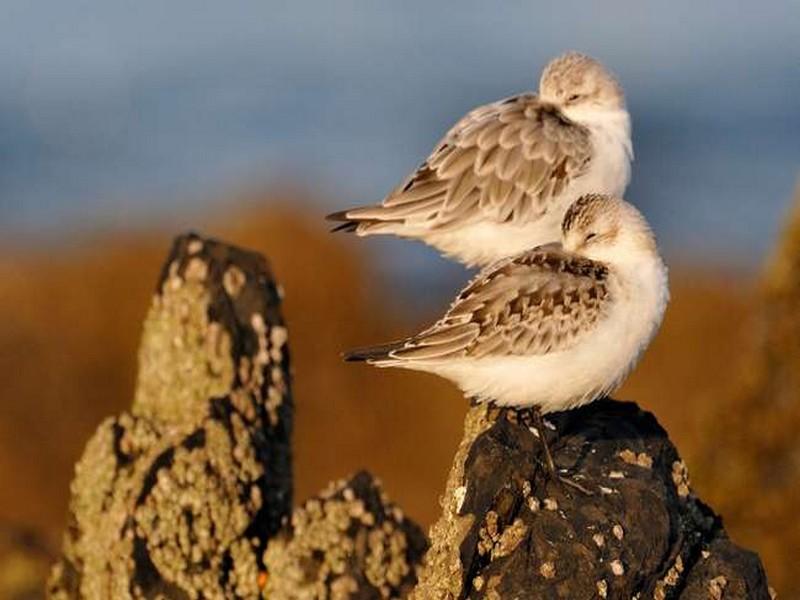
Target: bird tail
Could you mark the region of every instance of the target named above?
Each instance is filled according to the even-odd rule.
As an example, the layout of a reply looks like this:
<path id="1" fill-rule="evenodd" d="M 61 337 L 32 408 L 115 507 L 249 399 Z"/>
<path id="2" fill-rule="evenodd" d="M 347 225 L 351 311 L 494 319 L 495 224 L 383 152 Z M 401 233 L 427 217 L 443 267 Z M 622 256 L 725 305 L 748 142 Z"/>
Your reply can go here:
<path id="1" fill-rule="evenodd" d="M 393 361 L 389 354 L 393 351 L 403 347 L 405 341 L 395 341 L 384 344 L 357 348 L 344 352 L 342 356 L 346 362 L 367 362 L 371 364 L 376 363 L 384 363 L 388 361 Z"/>
<path id="2" fill-rule="evenodd" d="M 336 212 L 326 215 L 325 220 L 339 223 L 331 229 L 331 232 L 337 232 L 341 231 L 350 232 L 354 232 L 357 230 L 359 222 L 355 219 L 348 217 L 349 210 L 345 210 Z"/>
<path id="3" fill-rule="evenodd" d="M 360 235 L 367 235 L 379 233 L 392 233 L 395 227 L 402 222 L 385 213 L 384 207 L 377 205 L 349 209 L 332 213 L 326 216 L 326 220 L 339 223 L 332 228 L 331 232 L 343 231 L 356 233 Z"/>

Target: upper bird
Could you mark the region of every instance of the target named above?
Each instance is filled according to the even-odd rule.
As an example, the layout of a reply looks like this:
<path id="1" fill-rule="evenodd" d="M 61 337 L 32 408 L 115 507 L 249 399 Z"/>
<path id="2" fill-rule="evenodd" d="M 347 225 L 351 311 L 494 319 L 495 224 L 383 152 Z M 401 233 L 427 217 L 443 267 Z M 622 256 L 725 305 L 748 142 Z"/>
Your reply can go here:
<path id="1" fill-rule="evenodd" d="M 381 367 L 397 367 L 432 372 L 455 382 L 468 396 L 503 406 L 534 407 L 543 413 L 576 407 L 613 391 L 629 373 L 659 327 L 668 299 L 667 270 L 661 259 L 651 230 L 640 212 L 625 201 L 601 195 L 585 195 L 570 207 L 563 219 L 561 243 L 534 248 L 484 269 L 460 292 L 444 316 L 428 330 L 396 343 L 349 352 L 347 360 L 363 360 Z"/>
<path id="2" fill-rule="evenodd" d="M 630 120 L 621 86 L 598 60 L 572 51 L 553 60 L 543 69 L 538 94 L 524 93 L 474 109 L 455 124 L 416 171 L 378 205 L 350 209 L 329 215 L 329 219 L 343 223 L 334 229 L 352 231 L 361 236 L 388 234 L 419 239 L 469 266 L 485 265 L 535 246 L 559 240 L 561 220 L 570 204 L 582 195 L 591 192 L 622 196 L 629 180 L 632 151 Z"/>

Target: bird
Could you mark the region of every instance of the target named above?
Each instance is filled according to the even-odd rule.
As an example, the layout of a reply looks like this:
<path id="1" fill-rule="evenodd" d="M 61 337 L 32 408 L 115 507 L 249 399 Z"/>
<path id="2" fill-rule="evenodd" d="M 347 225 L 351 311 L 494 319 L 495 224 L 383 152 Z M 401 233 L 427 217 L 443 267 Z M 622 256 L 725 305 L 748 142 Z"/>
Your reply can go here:
<path id="1" fill-rule="evenodd" d="M 569 52 L 550 61 L 541 74 L 538 94 L 526 92 L 473 109 L 457 122 L 440 141 L 428 158 L 378 205 L 354 208 L 327 215 L 328 219 L 339 223 L 332 231 L 349 231 L 361 236 L 388 234 L 422 241 L 469 267 L 482 267 L 530 248 L 559 240 L 560 221 L 570 204 L 585 193 L 605 193 L 619 198 L 628 184 L 633 156 L 630 119 L 621 85 L 599 61 L 578 52 Z"/>
<path id="2" fill-rule="evenodd" d="M 378 367 L 394 367 L 433 373 L 454 382 L 473 401 L 518 408 L 532 408 L 539 423 L 543 414 L 575 408 L 612 393 L 627 377 L 658 330 L 669 299 L 668 274 L 650 226 L 639 210 L 623 199 L 601 194 L 586 194 L 569 206 L 561 225 L 560 241 L 527 250 L 482 269 L 459 294 L 442 317 L 432 326 L 409 338 L 386 344 L 345 352 L 346 361 L 364 361 Z M 555 471 L 550 451 L 541 435 L 551 473 Z"/>

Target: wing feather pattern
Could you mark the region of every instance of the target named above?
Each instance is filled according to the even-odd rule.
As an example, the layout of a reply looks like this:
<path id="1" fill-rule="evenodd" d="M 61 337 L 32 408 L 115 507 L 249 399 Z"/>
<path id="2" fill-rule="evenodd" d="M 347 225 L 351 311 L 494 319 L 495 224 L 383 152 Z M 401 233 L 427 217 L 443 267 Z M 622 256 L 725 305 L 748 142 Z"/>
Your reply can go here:
<path id="1" fill-rule="evenodd" d="M 586 171 L 591 157 L 591 145 L 588 130 L 567 120 L 551 106 L 541 103 L 535 94 L 526 93 L 480 107 L 470 112 L 451 128 L 432 153 L 403 184 L 390 193 L 380 205 L 351 209 L 328 216 L 334 220 L 346 220 L 355 224 L 356 230 L 361 232 L 380 231 L 386 222 L 405 229 L 444 230 L 458 227 L 465 222 L 489 219 L 499 222 L 520 223 L 537 219 L 547 211 L 553 199 Z"/>
<path id="2" fill-rule="evenodd" d="M 384 348 L 383 352 L 369 354 L 365 359 L 378 364 L 408 366 L 412 363 L 432 363 L 459 358 L 541 355 L 568 349 L 593 330 L 606 314 L 610 304 L 607 268 L 603 264 L 564 252 L 555 244 L 538 248 L 486 268 L 461 291 L 442 319 L 428 329 L 413 337 Z"/>

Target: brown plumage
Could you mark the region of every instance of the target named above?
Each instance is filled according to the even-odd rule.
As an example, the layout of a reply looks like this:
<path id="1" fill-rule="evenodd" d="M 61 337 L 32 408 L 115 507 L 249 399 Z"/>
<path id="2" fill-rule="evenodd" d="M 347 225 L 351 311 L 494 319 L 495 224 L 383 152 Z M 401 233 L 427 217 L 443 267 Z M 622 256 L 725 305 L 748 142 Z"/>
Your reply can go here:
<path id="1" fill-rule="evenodd" d="M 461 291 L 443 318 L 430 328 L 411 338 L 377 347 L 360 349 L 347 354 L 347 360 L 432 361 L 456 358 L 475 358 L 493 356 L 525 356 L 550 353 L 568 348 L 590 331 L 609 305 L 608 270 L 602 263 L 565 252 L 555 244 L 547 247 L 537 248 L 484 270 Z"/>
<path id="2" fill-rule="evenodd" d="M 542 102 L 535 94 L 525 93 L 475 109 L 462 118 L 444 137 L 430 156 L 404 183 L 389 194 L 380 205 L 352 209 L 331 214 L 328 219 L 345 223 L 339 228 L 364 232 L 390 224 L 401 224 L 441 230 L 463 225 L 465 221 L 489 220 L 515 223 L 538 217 L 548 209 L 548 203 L 587 168 L 592 149 L 587 129 L 568 120 L 549 104 Z"/>

